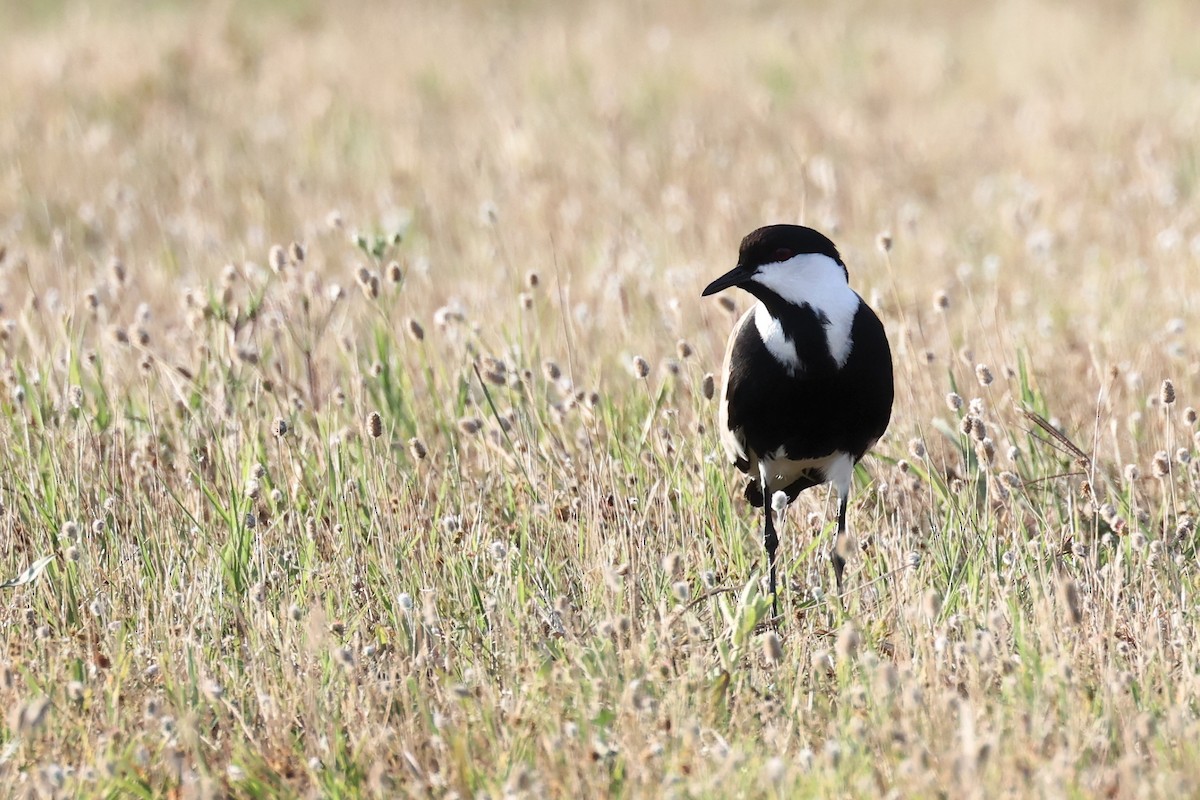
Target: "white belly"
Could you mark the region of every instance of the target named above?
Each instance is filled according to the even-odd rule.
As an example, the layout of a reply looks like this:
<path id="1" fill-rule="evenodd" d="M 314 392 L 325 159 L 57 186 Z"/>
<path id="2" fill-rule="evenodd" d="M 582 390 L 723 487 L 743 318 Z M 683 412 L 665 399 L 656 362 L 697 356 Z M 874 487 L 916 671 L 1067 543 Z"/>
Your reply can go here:
<path id="1" fill-rule="evenodd" d="M 788 458 L 777 450 L 763 458 L 759 466 L 760 474 L 765 474 L 767 483 L 771 491 L 781 490 L 807 474 L 811 475 L 816 474 L 836 487 L 839 495 L 843 496 L 848 492 L 854 464 L 852 457 L 847 453 L 836 451 L 828 456 L 814 459 L 794 460 Z"/>

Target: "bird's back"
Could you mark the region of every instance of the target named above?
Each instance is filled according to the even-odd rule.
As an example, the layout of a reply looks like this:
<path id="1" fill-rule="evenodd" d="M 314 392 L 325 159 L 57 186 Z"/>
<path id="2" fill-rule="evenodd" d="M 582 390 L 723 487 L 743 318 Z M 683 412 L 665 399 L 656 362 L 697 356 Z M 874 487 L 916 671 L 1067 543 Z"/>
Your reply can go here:
<path id="1" fill-rule="evenodd" d="M 791 332 L 802 367 L 793 373 L 768 350 L 754 322 L 753 308 L 739 320 L 726 349 L 720 422 L 722 442 L 730 458 L 742 470 L 754 474 L 758 458 L 775 453 L 796 461 L 820 459 L 839 451 L 858 461 L 882 434 L 889 423 L 894 390 L 890 350 L 881 322 L 864 302 L 856 312 L 851 333 L 853 347 L 841 368 L 832 360 L 820 329 Z M 815 479 L 807 485 L 823 482 Z"/>

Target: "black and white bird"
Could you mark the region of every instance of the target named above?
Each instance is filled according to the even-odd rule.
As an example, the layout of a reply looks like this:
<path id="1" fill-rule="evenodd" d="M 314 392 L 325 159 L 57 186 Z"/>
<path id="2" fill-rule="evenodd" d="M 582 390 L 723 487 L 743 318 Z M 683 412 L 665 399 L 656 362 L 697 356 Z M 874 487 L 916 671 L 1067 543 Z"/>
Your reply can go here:
<path id="1" fill-rule="evenodd" d="M 847 503 L 853 468 L 884 433 L 890 420 L 894 392 L 891 350 L 881 321 L 849 284 L 848 271 L 832 241 L 818 231 L 802 226 L 781 224 L 759 228 L 742 239 L 737 266 L 707 286 L 702 293 L 705 297 L 735 286 L 747 291 L 759 301 L 742 316 L 731 333 L 724 358 L 720 411 L 720 438 L 730 460 L 749 477 L 745 498 L 764 511 L 763 541 L 768 556 L 770 593 L 777 616 L 775 556 L 778 543 L 772 512 L 773 495 L 783 491 L 789 504 L 805 489 L 830 482 L 838 494 L 838 526 L 831 553 L 837 587 L 840 595 L 845 562 L 841 549 L 846 528 Z"/>

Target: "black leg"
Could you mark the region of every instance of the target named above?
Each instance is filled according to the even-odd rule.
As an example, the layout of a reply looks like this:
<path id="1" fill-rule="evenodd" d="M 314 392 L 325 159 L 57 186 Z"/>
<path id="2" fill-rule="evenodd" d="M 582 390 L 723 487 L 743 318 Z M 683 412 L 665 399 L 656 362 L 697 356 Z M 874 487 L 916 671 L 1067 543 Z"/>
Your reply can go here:
<path id="1" fill-rule="evenodd" d="M 845 543 L 846 525 L 846 518 L 848 495 L 841 495 L 839 499 L 838 522 L 831 557 L 835 574 L 836 587 L 839 597 L 843 591 L 843 575 L 846 562 L 841 550 Z"/>
<path id="2" fill-rule="evenodd" d="M 772 614 L 773 618 L 778 618 L 778 604 L 776 580 L 776 552 L 778 544 L 778 539 L 774 525 L 771 495 L 764 481 L 763 488 L 764 532 L 763 540 L 768 559 L 769 575 L 769 589 L 772 600 Z"/>

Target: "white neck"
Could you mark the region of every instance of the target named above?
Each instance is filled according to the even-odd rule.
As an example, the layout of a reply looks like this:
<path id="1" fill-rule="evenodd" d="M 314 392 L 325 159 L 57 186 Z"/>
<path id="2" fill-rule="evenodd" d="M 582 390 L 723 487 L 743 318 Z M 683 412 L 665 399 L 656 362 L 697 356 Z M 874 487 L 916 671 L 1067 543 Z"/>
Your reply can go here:
<path id="1" fill-rule="evenodd" d="M 844 366 L 852 348 L 851 329 L 860 301 L 859 296 L 849 287 L 844 268 L 834 260 L 822 254 L 800 254 L 786 261 L 760 266 L 754 275 L 753 281 L 776 294 L 784 301 L 796 305 L 806 305 L 826 318 L 825 330 L 828 349 L 839 368 Z M 764 306 L 761 311 L 756 308 L 755 321 L 760 333 L 772 352 L 786 364 L 790 361 L 798 366 L 795 349 L 789 341 L 783 346 L 784 336 L 776 321 L 773 327 L 767 324 L 769 314 Z M 790 348 L 791 359 L 785 357 Z"/>

